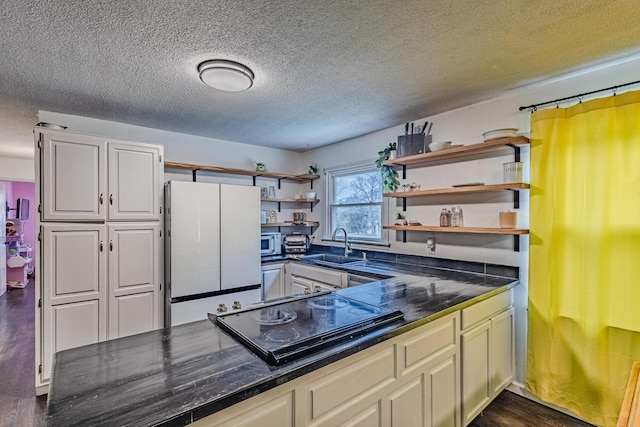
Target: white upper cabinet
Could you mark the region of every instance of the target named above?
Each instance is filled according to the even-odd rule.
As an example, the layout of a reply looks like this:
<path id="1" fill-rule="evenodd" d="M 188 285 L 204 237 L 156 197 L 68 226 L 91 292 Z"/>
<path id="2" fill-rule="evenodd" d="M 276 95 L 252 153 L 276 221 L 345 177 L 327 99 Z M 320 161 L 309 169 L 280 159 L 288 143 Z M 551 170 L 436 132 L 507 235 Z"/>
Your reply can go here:
<path id="1" fill-rule="evenodd" d="M 62 132 L 47 131 L 42 133 L 41 145 L 43 150 L 42 161 L 42 218 L 47 221 L 88 220 L 103 220 L 105 216 L 105 201 L 106 187 L 105 174 L 106 162 L 105 151 L 106 143 L 105 139 L 83 135 L 79 135 Z"/>
<path id="2" fill-rule="evenodd" d="M 109 163 L 108 183 L 109 193 L 108 220 L 159 220 L 160 216 L 159 197 L 158 197 L 160 161 L 160 147 L 140 144 L 128 144 L 108 143 Z"/>
<path id="3" fill-rule="evenodd" d="M 122 142 L 92 136 L 76 134 L 62 131 L 42 130 L 40 137 L 41 154 L 42 198 L 42 221 L 103 221 L 160 220 L 161 175 L 163 171 L 161 160 L 163 147 L 149 144 Z"/>

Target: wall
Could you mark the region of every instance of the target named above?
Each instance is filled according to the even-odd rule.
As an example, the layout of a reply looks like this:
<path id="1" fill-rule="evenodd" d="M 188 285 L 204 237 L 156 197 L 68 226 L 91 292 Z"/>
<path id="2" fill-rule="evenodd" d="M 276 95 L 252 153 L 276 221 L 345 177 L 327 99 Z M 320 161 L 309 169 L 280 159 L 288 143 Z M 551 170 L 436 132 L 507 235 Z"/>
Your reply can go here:
<path id="1" fill-rule="evenodd" d="M 35 180 L 34 159 L 7 157 L 0 157 L 0 180 L 9 181 L 17 181 L 34 182 Z"/>
<path id="2" fill-rule="evenodd" d="M 29 219 L 22 221 L 23 243 L 29 245 L 33 248 L 35 248 L 35 216 L 36 212 L 35 207 L 35 183 L 31 182 L 12 182 L 13 200 L 12 198 L 11 206 L 15 208 L 15 202 L 17 198 L 25 198 L 29 200 Z M 37 265 L 35 250 L 32 253 L 33 258 L 32 265 Z M 15 211 L 11 213 L 15 216 Z"/>
<path id="3" fill-rule="evenodd" d="M 564 76 L 510 92 L 498 98 L 433 116 L 414 120 L 417 125 L 427 120 L 434 123 L 432 132 L 434 141 L 451 140 L 455 144 L 482 143 L 482 133 L 497 128 L 516 127 L 521 134 L 530 135 L 529 111 L 519 112 L 518 107 L 635 81 L 640 72 L 640 58 L 635 57 Z M 510 238 L 497 236 L 479 236 L 436 233 L 408 233 L 408 243 L 402 243 L 400 233 L 391 232 L 389 251 L 427 256 L 426 237 L 434 237 L 436 241 L 436 257 L 457 259 L 519 266 L 521 270 L 521 283 L 516 292 L 516 365 L 517 382 L 524 383 L 526 358 L 528 265 L 528 237 L 521 238 L 521 252 L 512 251 Z M 466 196 L 408 199 L 407 218 L 420 220 L 423 224 L 436 225 L 440 208 L 458 205 L 463 206 L 465 226 L 498 226 L 498 211 L 513 210 L 510 194 L 486 193 Z M 513 161 L 512 153 L 492 158 L 477 157 L 460 162 L 408 170 L 407 182 L 416 182 L 422 184 L 422 189 L 447 187 L 454 184 L 478 181 L 489 183 L 500 183 L 502 178 L 502 162 Z M 374 161 L 378 152 L 404 132 L 404 124 L 356 138 L 305 152 L 304 163 L 317 162 L 321 170 L 353 163 Z M 524 191 L 519 216 L 521 228 L 528 228 L 528 191 Z M 390 218 L 395 218 L 395 213 L 402 209 L 391 200 L 389 210 Z M 325 194 L 325 183 L 323 179 L 317 186 L 321 197 Z M 324 212 L 318 212 L 317 219 L 326 225 Z M 523 161 L 528 162 L 528 148 L 523 151 Z M 640 84 L 625 89 L 640 89 Z M 316 244 L 330 244 L 317 239 Z M 524 172 L 528 180 L 528 167 Z M 330 230 L 323 230 L 326 236 Z"/>

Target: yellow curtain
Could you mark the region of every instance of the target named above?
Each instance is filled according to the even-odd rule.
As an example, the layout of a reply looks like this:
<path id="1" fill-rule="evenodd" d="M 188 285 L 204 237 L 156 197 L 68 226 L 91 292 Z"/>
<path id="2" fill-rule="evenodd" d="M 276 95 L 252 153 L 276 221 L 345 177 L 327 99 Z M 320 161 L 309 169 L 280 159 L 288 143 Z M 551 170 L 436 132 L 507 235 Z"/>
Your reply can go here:
<path id="1" fill-rule="evenodd" d="M 531 121 L 531 161 L 529 321 L 526 388 L 543 400 L 573 412 L 583 419 L 596 425 L 615 426 L 632 362 L 640 358 L 640 91 L 636 91 L 582 103 L 569 108 L 554 108 L 533 113 Z"/>

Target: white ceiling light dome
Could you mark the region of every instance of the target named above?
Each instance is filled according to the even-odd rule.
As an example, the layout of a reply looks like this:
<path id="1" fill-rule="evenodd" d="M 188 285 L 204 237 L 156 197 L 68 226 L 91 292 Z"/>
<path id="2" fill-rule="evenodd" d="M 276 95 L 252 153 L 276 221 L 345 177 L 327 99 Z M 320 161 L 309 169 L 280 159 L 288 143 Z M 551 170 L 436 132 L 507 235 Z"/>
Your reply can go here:
<path id="1" fill-rule="evenodd" d="M 255 75 L 248 67 L 236 62 L 225 60 L 210 60 L 202 63 L 198 66 L 199 76 L 203 83 L 215 89 L 230 92 L 237 92 L 246 90 L 252 87 Z"/>

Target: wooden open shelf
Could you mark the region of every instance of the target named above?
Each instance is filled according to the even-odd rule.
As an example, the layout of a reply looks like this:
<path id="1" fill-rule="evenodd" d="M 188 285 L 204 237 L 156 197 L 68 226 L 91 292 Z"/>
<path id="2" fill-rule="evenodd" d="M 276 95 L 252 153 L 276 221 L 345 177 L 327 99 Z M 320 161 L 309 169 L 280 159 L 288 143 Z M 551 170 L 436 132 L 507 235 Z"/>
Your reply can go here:
<path id="1" fill-rule="evenodd" d="M 530 233 L 528 229 L 491 228 L 485 227 L 451 227 L 429 226 L 413 226 L 409 225 L 403 226 L 383 226 L 383 229 L 401 231 L 441 232 L 452 233 L 463 233 L 486 234 L 515 235 L 521 235 Z"/>
<path id="2" fill-rule="evenodd" d="M 284 198 L 261 198 L 262 203 L 263 202 L 274 202 L 283 203 L 281 202 L 288 203 L 315 203 L 319 202 L 319 199 L 306 199 Z"/>
<path id="3" fill-rule="evenodd" d="M 320 178 L 320 175 L 302 174 L 290 174 L 271 172 L 262 172 L 254 170 L 243 169 L 195 164 L 175 162 L 164 162 L 165 169 L 174 169 L 189 170 L 194 173 L 198 171 L 214 172 L 218 173 L 258 177 L 272 178 L 280 180 L 286 180 L 300 182 L 312 181 Z"/>
<path id="4" fill-rule="evenodd" d="M 413 165 L 424 165 L 433 162 L 439 162 L 444 160 L 453 159 L 475 154 L 500 150 L 506 147 L 514 147 L 529 144 L 529 139 L 523 136 L 500 138 L 477 144 L 467 145 L 461 147 L 403 157 L 384 161 L 383 165 L 400 165 L 404 166 Z"/>
<path id="5" fill-rule="evenodd" d="M 300 226 L 313 227 L 317 227 L 319 226 L 319 222 L 313 221 L 306 221 L 298 224 L 291 222 L 280 222 L 264 223 L 260 225 L 263 227 L 291 227 Z"/>
<path id="6" fill-rule="evenodd" d="M 505 184 L 496 184 L 456 187 L 411 191 L 388 193 L 383 194 L 383 197 L 403 198 L 412 197 L 438 195 L 461 194 L 468 193 L 501 191 L 510 190 L 516 191 L 520 190 L 529 189 L 530 185 L 526 183 L 507 183 Z"/>

